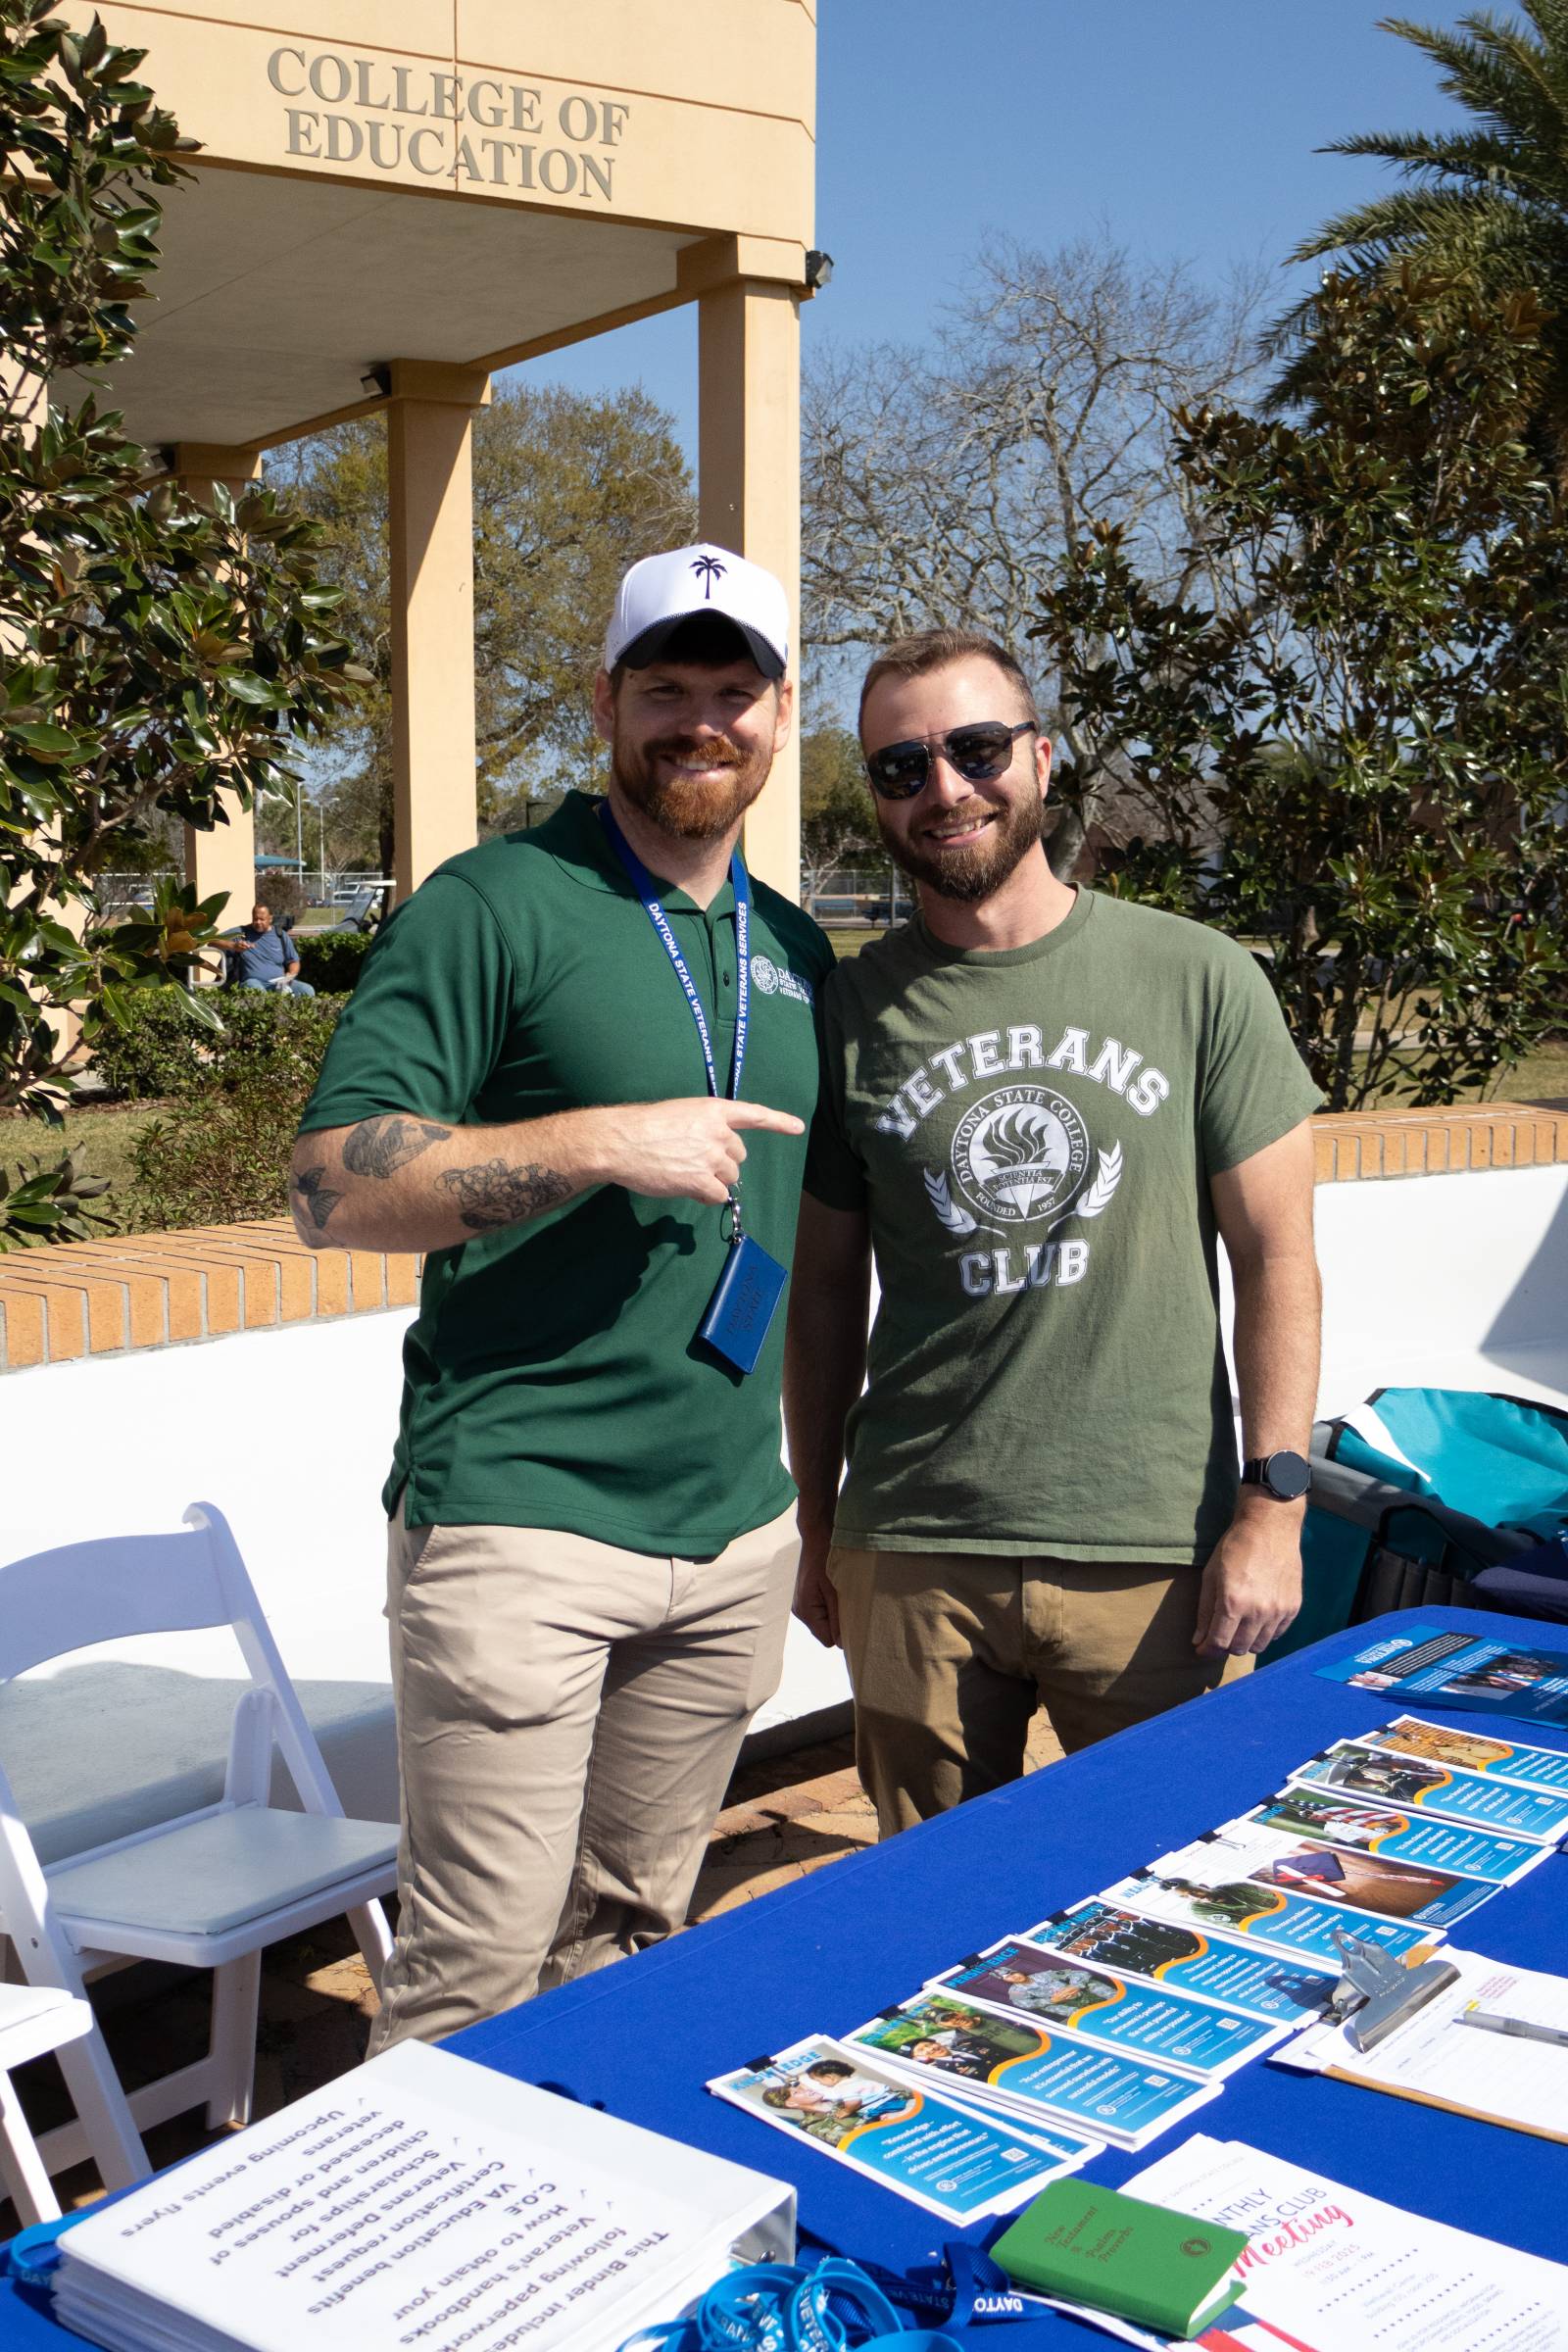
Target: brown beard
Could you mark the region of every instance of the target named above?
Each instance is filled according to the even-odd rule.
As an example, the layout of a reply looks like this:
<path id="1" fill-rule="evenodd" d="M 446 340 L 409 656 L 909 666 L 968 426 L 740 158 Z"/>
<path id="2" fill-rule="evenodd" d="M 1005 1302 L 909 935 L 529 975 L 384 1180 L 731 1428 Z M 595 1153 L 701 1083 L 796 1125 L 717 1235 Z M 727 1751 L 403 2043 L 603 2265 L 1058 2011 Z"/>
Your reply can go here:
<path id="1" fill-rule="evenodd" d="M 746 755 L 726 737 L 703 744 L 682 735 L 657 739 L 632 754 L 617 736 L 611 755 L 614 778 L 626 800 L 663 832 L 676 839 L 703 842 L 718 840 L 731 831 L 763 789 L 771 766 L 770 747 Z M 660 759 L 700 753 L 711 763 L 724 766 L 727 775 L 712 783 L 679 772 L 660 773 Z"/>
<path id="2" fill-rule="evenodd" d="M 980 841 L 965 851 L 941 855 L 893 837 L 878 811 L 878 825 L 885 848 L 903 871 L 943 898 L 961 904 L 978 904 L 995 894 L 1009 878 L 1026 854 L 1041 838 L 1041 803 L 1022 798 L 1007 804 Z"/>

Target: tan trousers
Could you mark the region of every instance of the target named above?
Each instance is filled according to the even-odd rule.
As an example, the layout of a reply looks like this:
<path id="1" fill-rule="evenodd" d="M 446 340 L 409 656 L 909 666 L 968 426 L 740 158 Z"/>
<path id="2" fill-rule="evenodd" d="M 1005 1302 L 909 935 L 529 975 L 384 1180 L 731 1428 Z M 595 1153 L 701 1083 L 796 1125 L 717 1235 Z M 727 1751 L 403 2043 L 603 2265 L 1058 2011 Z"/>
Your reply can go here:
<path id="1" fill-rule="evenodd" d="M 399 1931 L 370 2041 L 370 2055 L 409 2035 L 432 2040 L 669 1935 L 680 1924 L 750 1716 L 778 1684 L 797 1556 L 792 1512 L 739 1539 L 711 1561 L 650 1557 L 560 1532 L 497 1526 L 404 1529 L 401 1510 L 390 1526 L 388 1612 L 402 1785 Z"/>
<path id="2" fill-rule="evenodd" d="M 1251 1659 L 1200 1660 L 1192 1647 L 1201 1572 L 1194 1568 L 1078 1562 L 1053 1557 L 858 1550 L 834 1546 L 828 1561 L 856 1700 L 858 1765 L 885 1837 L 1020 1776 L 1030 1721 L 1041 1702 L 1068 1752 L 1172 1707 L 1248 1670 Z"/>

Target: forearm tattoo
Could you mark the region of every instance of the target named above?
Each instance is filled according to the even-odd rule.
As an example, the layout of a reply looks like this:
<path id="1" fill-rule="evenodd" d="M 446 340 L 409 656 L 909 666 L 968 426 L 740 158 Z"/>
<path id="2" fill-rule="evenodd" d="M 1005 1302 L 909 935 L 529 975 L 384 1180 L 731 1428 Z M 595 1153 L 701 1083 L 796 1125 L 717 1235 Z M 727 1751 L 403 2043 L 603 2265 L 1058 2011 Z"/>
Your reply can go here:
<path id="1" fill-rule="evenodd" d="M 448 1139 L 451 1129 L 395 1113 L 368 1118 L 354 1127 L 344 1141 L 342 1152 L 343 1163 L 353 1174 L 385 1180 L 435 1143 Z"/>
<path id="2" fill-rule="evenodd" d="M 558 1172 L 534 1162 L 517 1167 L 498 1157 L 480 1164 L 445 1171 L 438 1180 L 454 1197 L 464 1224 L 475 1230 L 495 1229 L 522 1222 L 568 1199 L 574 1187 Z"/>
<path id="3" fill-rule="evenodd" d="M 324 1182 L 326 1171 L 325 1164 L 321 1163 L 301 1171 L 294 1179 L 293 1188 L 318 1231 L 324 1230 L 331 1214 L 344 1196 L 341 1192 L 329 1189 Z"/>

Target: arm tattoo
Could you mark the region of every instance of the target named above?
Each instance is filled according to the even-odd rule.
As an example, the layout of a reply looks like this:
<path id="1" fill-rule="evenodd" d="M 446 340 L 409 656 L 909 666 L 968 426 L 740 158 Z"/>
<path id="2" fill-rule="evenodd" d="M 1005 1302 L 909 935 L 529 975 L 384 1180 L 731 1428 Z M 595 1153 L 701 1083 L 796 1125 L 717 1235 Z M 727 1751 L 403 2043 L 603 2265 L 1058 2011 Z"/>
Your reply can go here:
<path id="1" fill-rule="evenodd" d="M 384 1180 L 452 1132 L 449 1128 L 395 1114 L 385 1114 L 358 1123 L 345 1139 L 342 1152 L 344 1165 L 354 1174 Z"/>
<path id="2" fill-rule="evenodd" d="M 303 1201 L 318 1231 L 324 1230 L 332 1212 L 343 1197 L 342 1193 L 327 1188 L 324 1183 L 326 1169 L 324 1162 L 301 1171 L 294 1180 L 293 1189 Z"/>
<path id="3" fill-rule="evenodd" d="M 438 1180 L 454 1197 L 464 1224 L 479 1232 L 523 1222 L 568 1198 L 574 1188 L 563 1175 L 535 1162 L 516 1167 L 498 1157 L 485 1163 L 445 1171 Z"/>

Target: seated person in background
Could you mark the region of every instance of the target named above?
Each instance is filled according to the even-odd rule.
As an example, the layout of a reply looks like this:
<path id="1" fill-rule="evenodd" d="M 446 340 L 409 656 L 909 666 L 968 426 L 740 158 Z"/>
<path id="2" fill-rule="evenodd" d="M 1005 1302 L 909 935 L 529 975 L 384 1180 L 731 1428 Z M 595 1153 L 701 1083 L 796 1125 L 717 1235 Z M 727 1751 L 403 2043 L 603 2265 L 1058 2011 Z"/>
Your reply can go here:
<path id="1" fill-rule="evenodd" d="M 222 944 L 237 961 L 237 986 L 254 989 L 268 989 L 304 998 L 315 997 L 315 987 L 299 978 L 300 960 L 289 932 L 273 928 L 271 910 L 264 904 L 254 906 L 251 922 L 234 935 L 226 936 Z"/>

